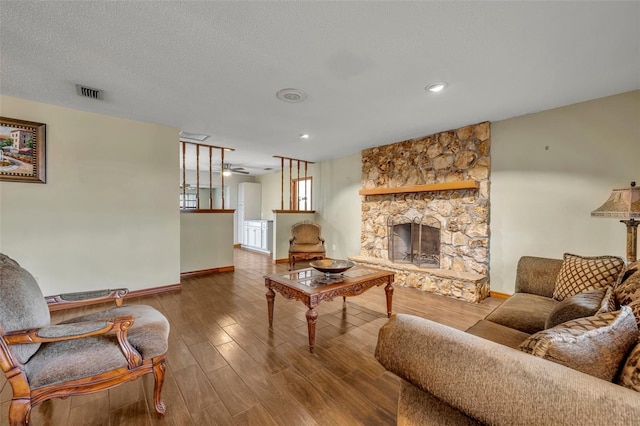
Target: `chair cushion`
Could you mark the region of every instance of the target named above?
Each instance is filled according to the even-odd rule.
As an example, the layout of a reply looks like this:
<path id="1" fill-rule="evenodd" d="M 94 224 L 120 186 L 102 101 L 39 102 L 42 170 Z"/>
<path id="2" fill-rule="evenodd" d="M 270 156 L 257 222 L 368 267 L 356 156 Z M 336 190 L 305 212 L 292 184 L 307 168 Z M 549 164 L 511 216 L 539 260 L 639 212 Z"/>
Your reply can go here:
<path id="1" fill-rule="evenodd" d="M 622 361 L 630 349 L 638 340 L 638 328 L 630 308 L 625 306 L 620 311 L 608 312 L 567 322 L 553 328 L 542 331 L 531 336 L 520 345 L 520 350 L 549 360 L 608 381 L 613 381 Z"/>
<path id="2" fill-rule="evenodd" d="M 144 359 L 148 359 L 166 353 L 168 346 L 168 339 L 170 326 L 168 320 L 158 311 L 152 307 L 147 305 L 126 305 L 74 318 L 62 322 L 59 324 L 69 324 L 87 321 L 94 321 L 105 320 L 116 317 L 131 316 L 134 318 L 134 325 L 127 331 L 128 340 Z"/>
<path id="3" fill-rule="evenodd" d="M 304 252 L 302 253 L 319 252 L 324 253 L 325 251 L 324 247 L 321 243 L 319 244 L 296 244 L 294 243 L 290 245 L 289 252 Z"/>
<path id="4" fill-rule="evenodd" d="M 515 293 L 484 319 L 521 331 L 530 335 L 544 329 L 547 318 L 552 310 L 559 302 L 551 298 L 527 293 Z"/>
<path id="5" fill-rule="evenodd" d="M 32 389 L 60 382 L 83 378 L 126 366 L 127 362 L 118 345 L 115 334 L 111 334 L 67 341 L 42 344 L 40 349 L 25 366 L 27 376 Z M 128 331 L 127 335 L 129 341 L 145 360 L 164 354 L 168 347 L 169 323 L 163 315 L 152 307 L 144 305 L 127 305 L 75 318 L 60 323 L 69 324 L 87 321 L 105 320 L 113 317 L 134 316 L 134 324 Z"/>
<path id="6" fill-rule="evenodd" d="M 555 288 L 553 294 L 553 298 L 559 301 L 576 294 L 591 290 L 615 285 L 619 275 L 623 271 L 625 263 L 623 259 L 615 256 L 601 256 L 587 257 L 566 253 L 565 252 L 561 269 L 556 280 Z"/>
<path id="7" fill-rule="evenodd" d="M 50 325 L 50 315 L 48 307 L 43 295 L 37 283 L 31 274 L 23 268 L 14 260 L 3 254 L 0 254 L 0 326 L 6 332 L 24 329 L 44 327 Z M 21 363 L 27 362 L 39 348 L 41 344 L 22 344 L 11 346 L 12 352 Z"/>

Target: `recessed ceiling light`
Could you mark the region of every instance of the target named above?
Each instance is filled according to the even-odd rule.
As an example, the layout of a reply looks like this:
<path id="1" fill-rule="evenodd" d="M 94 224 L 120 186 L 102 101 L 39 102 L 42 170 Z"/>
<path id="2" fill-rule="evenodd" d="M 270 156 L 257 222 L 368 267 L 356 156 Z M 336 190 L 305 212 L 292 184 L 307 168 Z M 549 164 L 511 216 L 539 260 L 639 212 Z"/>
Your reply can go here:
<path id="1" fill-rule="evenodd" d="M 203 134 L 199 134 L 182 131 L 181 130 L 179 134 L 180 138 L 195 140 L 196 140 L 201 142 L 205 140 L 209 137 L 209 135 Z"/>
<path id="2" fill-rule="evenodd" d="M 309 134 L 300 134 L 299 137 L 301 139 L 309 139 Z"/>
<path id="3" fill-rule="evenodd" d="M 446 86 L 447 84 L 443 82 L 438 82 L 440 83 L 435 83 L 425 87 L 425 89 L 431 92 L 439 92 L 443 90 Z"/>
<path id="4" fill-rule="evenodd" d="M 284 102 L 292 103 L 296 103 L 303 102 L 307 98 L 307 94 L 301 90 L 292 88 L 288 88 L 280 90 L 276 93 L 276 97 L 280 100 Z"/>

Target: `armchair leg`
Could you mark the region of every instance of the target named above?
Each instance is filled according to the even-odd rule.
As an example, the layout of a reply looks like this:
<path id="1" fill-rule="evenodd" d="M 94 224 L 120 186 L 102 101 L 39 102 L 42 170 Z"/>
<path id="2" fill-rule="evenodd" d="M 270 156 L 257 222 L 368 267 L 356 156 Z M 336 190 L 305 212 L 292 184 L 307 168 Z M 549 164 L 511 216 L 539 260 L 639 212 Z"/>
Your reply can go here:
<path id="1" fill-rule="evenodd" d="M 154 384 L 154 406 L 156 413 L 161 417 L 165 415 L 166 409 L 166 405 L 162 400 L 161 395 L 165 374 L 165 366 L 166 362 L 164 354 L 163 356 L 156 360 L 154 360 L 153 368 Z"/>
<path id="2" fill-rule="evenodd" d="M 31 404 L 29 400 L 21 399 L 12 400 L 9 407 L 9 422 L 10 426 L 25 426 L 29 424 L 29 420 L 31 408 Z"/>

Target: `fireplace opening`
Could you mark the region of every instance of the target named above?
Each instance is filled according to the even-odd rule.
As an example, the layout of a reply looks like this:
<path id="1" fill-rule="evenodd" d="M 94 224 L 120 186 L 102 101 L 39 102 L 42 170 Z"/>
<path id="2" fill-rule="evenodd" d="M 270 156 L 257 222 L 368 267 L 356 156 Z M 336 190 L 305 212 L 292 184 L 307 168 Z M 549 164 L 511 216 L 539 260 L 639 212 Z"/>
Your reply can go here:
<path id="1" fill-rule="evenodd" d="M 440 268 L 440 227 L 427 225 L 419 218 L 412 220 L 404 216 L 395 216 L 388 219 L 388 234 L 389 238 L 388 251 L 388 256 L 389 260 L 395 263 L 410 263 L 420 267 Z"/>

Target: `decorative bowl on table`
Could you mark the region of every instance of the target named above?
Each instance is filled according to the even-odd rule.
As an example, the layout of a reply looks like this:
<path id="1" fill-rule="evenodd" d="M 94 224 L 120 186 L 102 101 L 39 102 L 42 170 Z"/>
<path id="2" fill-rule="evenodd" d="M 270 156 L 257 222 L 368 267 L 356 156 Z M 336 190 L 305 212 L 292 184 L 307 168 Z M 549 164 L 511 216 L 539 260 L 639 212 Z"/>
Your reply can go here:
<path id="1" fill-rule="evenodd" d="M 355 263 L 351 261 L 345 260 L 325 259 L 312 261 L 308 264 L 315 269 L 326 274 L 338 274 L 343 272 L 349 269 L 355 265 Z"/>

